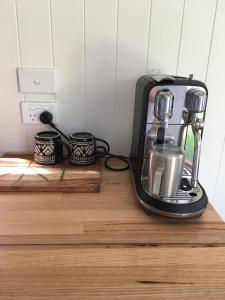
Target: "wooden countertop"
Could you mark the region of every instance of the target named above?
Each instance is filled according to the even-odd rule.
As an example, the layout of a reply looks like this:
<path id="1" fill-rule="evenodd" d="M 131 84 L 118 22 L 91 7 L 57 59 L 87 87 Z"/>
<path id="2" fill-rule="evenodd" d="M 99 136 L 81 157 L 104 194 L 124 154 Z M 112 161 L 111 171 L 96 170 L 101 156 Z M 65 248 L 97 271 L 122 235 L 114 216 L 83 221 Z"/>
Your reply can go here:
<path id="1" fill-rule="evenodd" d="M 225 225 L 210 205 L 202 217 L 186 221 L 176 221 L 159 217 L 146 215 L 138 206 L 131 183 L 129 172 L 116 173 L 103 169 L 100 194 L 44 193 L 0 193 L 0 299 L 33 300 L 46 299 L 50 300 L 85 299 L 217 299 L 225 299 Z"/>

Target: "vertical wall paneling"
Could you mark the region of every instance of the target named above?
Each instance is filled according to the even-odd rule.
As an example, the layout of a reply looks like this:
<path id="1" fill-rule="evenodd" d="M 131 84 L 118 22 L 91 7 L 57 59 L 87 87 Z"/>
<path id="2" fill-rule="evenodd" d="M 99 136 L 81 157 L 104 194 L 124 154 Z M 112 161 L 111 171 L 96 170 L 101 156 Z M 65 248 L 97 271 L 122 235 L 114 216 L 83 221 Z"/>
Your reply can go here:
<path id="1" fill-rule="evenodd" d="M 51 31 L 50 8 L 50 0 L 28 0 L 15 0 L 17 4 L 18 20 L 18 25 L 20 41 L 21 59 L 22 66 L 25 68 L 53 68 L 52 46 Z M 32 101 L 55 101 L 55 94 L 25 94 L 25 100 Z"/>
<path id="2" fill-rule="evenodd" d="M 0 114 L 0 152 L 8 151 L 12 150 L 17 151 L 23 151 L 27 148 L 26 141 L 26 128 L 21 124 L 20 115 L 19 102 L 23 100 L 22 94 L 18 94 L 16 72 L 16 67 L 20 65 L 18 41 L 17 34 L 16 13 L 14 0 L 1 0 L 0 3 L 0 75 L 0 101 L 1 105 Z"/>
<path id="3" fill-rule="evenodd" d="M 223 87 L 225 80 L 225 72 L 224 74 L 225 66 L 225 41 L 224 36 L 225 20 L 224 16 L 225 6 L 225 0 L 219 0 L 217 9 L 210 57 L 206 81 L 209 91 L 209 95 L 205 125 L 200 171 L 200 177 L 205 186 L 212 201 L 221 201 L 224 199 L 214 199 L 215 185 L 222 151 L 223 141 L 225 134 L 225 127 L 224 118 L 225 104 L 223 92 Z"/>
<path id="4" fill-rule="evenodd" d="M 116 54 L 117 17 L 117 0 L 86 0 L 85 7 L 85 50 L 86 72 L 86 91 L 87 111 L 86 118 L 88 130 L 94 133 L 98 136 L 107 139 L 111 145 L 113 141 L 114 109 L 115 91 L 115 76 Z"/>
<path id="5" fill-rule="evenodd" d="M 176 73 L 176 69 L 179 46 L 182 20 L 184 0 L 172 0 L 168 1 L 162 0 L 152 0 L 151 18 L 150 31 L 149 52 L 148 59 L 148 66 L 147 73 L 153 73 L 157 70 L 161 73 L 174 74 Z"/>
<path id="6" fill-rule="evenodd" d="M 50 22 L 49 13 L 50 15 L 49 6 L 49 0 L 28 0 L 17 0 L 18 22 L 19 29 L 20 35 L 21 51 L 21 55 L 22 63 L 23 67 L 28 67 L 47 68 L 53 66 L 52 60 L 51 37 Z"/>
<path id="7" fill-rule="evenodd" d="M 117 51 L 116 78 L 115 122 L 114 128 L 115 142 L 115 148 L 118 154 L 128 155 L 130 148 L 130 143 L 132 131 L 133 112 L 135 89 L 136 80 L 146 73 L 146 66 L 149 26 L 150 8 L 151 0 L 143 0 L 140 6 L 140 0 L 135 0 L 131 1 L 127 0 L 119 0 L 118 19 L 118 28 Z"/>
<path id="8" fill-rule="evenodd" d="M 54 65 L 58 73 L 58 91 L 56 97 L 59 115 L 59 124 L 66 132 L 70 133 L 82 130 L 85 130 L 85 93 L 84 88 L 85 84 L 84 71 L 84 0 L 67 0 L 63 1 L 59 0 L 52 0 L 51 6 L 52 22 L 53 43 L 54 59 Z"/>
<path id="9" fill-rule="evenodd" d="M 223 147 L 222 156 L 221 156 L 219 172 L 218 173 L 217 180 L 215 188 L 214 199 L 213 203 L 215 206 L 215 207 L 220 214 L 223 219 L 225 220 L 225 208 L 224 210 L 225 204 L 225 191 L 224 187 L 225 177 L 225 140 L 224 138 Z"/>
<path id="10" fill-rule="evenodd" d="M 17 0 L 18 25 L 20 41 L 21 60 L 22 67 L 29 68 L 53 68 L 52 47 L 51 31 L 50 8 L 50 0 L 28 0 Z M 33 150 L 33 138 L 36 132 L 46 129 L 46 126 L 40 125 L 28 125 L 27 128 L 28 150 L 31 151 Z M 55 101 L 55 94 L 25 94 L 25 100 L 32 101 Z"/>
<path id="11" fill-rule="evenodd" d="M 210 44 L 212 33 L 213 24 L 215 13 L 216 4 L 216 0 L 185 0 L 185 6 L 183 24 L 181 41 L 179 59 L 178 65 L 177 74 L 186 76 L 191 73 L 193 73 L 197 79 L 205 81 L 205 77 L 210 48 Z"/>

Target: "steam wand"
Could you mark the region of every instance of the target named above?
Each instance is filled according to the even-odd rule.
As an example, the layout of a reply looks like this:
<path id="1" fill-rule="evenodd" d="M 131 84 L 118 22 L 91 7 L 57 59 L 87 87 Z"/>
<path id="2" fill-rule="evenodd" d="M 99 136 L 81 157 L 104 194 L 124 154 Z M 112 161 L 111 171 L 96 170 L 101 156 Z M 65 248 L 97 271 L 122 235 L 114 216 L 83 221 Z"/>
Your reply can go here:
<path id="1" fill-rule="evenodd" d="M 206 108 L 206 94 L 203 90 L 195 89 L 190 89 L 187 93 L 186 95 L 185 106 L 188 111 L 189 116 L 189 120 L 192 126 L 192 129 L 194 136 L 195 141 L 194 146 L 194 155 L 193 159 L 192 172 L 191 185 L 194 189 L 197 186 L 198 178 L 199 165 L 200 161 L 200 157 L 202 138 L 202 130 L 204 126 L 204 122 L 202 118 L 198 116 L 200 112 L 201 114 Z"/>

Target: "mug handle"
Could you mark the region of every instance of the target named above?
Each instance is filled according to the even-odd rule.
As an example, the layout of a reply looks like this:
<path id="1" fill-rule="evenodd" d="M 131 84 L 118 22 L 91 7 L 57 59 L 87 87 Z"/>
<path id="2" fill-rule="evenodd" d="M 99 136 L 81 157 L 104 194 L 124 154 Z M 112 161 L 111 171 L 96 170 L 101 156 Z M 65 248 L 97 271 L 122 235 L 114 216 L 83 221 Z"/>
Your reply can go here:
<path id="1" fill-rule="evenodd" d="M 106 145 L 105 146 L 99 145 L 100 146 L 96 146 L 95 154 L 98 156 L 104 156 L 108 154 L 109 154 L 110 150 L 110 146 L 109 146 L 108 142 L 107 142 L 104 140 L 100 138 L 95 138 L 96 142 L 97 142 L 97 141 L 102 143 Z M 101 149 L 104 151 L 98 151 L 99 148 L 99 150 Z"/>
<path id="2" fill-rule="evenodd" d="M 71 150 L 70 145 L 66 142 L 62 140 L 57 141 L 67 150 L 67 155 L 62 159 L 65 159 L 69 158 L 71 154 Z"/>

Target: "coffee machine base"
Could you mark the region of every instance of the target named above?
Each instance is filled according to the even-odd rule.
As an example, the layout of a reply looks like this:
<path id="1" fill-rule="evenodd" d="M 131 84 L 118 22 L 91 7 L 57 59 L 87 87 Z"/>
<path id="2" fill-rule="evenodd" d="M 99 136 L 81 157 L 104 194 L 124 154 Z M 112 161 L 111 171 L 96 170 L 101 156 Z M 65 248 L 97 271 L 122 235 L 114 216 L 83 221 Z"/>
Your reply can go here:
<path id="1" fill-rule="evenodd" d="M 175 203 L 171 203 L 156 199 L 152 197 L 144 190 L 141 178 L 140 169 L 136 167 L 138 164 L 133 160 L 131 160 L 130 163 L 133 184 L 135 188 L 135 192 L 140 205 L 146 213 L 155 213 L 163 216 L 182 219 L 191 218 L 199 216 L 204 212 L 206 208 L 208 203 L 208 199 L 206 194 L 203 188 L 199 185 L 200 189 L 201 187 L 202 194 L 201 198 L 197 201 L 183 204 Z"/>

